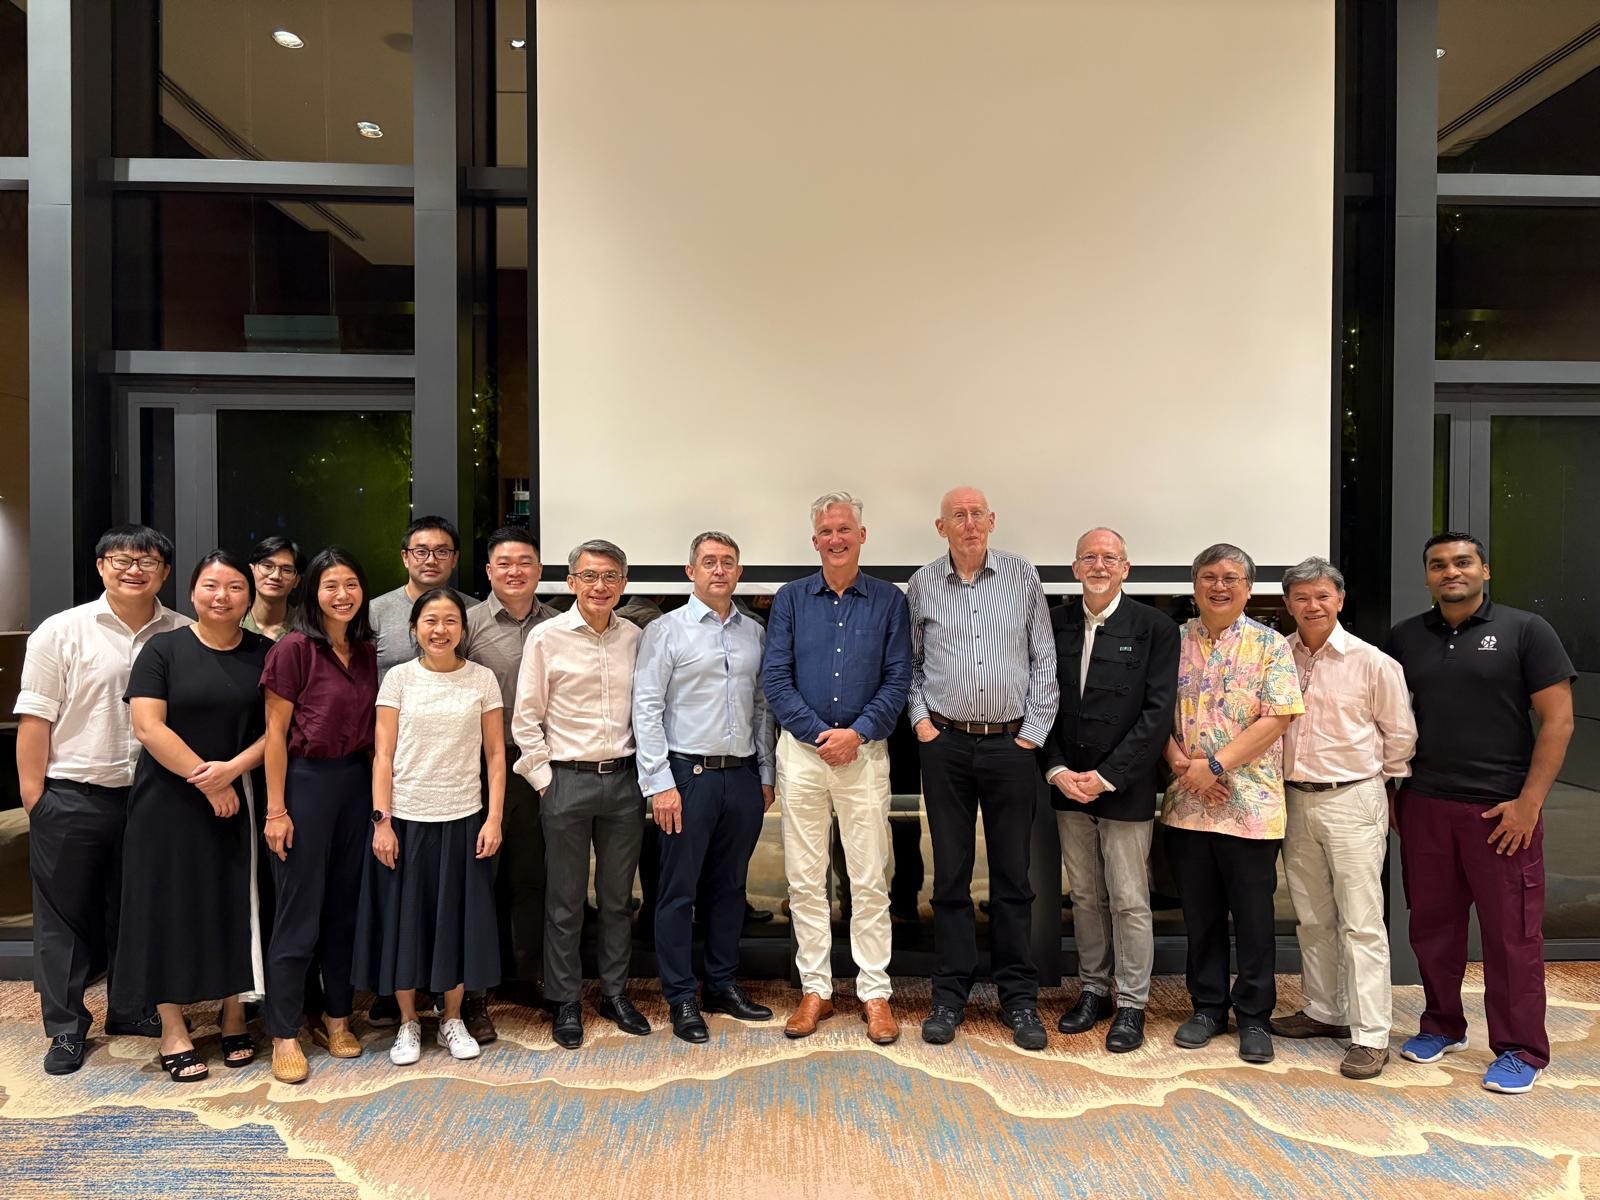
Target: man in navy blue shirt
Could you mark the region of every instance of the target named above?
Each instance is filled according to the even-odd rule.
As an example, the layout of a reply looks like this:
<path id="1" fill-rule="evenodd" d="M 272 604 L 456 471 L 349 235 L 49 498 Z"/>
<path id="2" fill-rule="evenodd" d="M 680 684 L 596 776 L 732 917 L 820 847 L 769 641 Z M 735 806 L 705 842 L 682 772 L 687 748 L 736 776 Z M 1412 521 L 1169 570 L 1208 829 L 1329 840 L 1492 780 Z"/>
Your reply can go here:
<path id="1" fill-rule="evenodd" d="M 812 504 L 813 543 L 822 563 L 820 572 L 784 585 L 773 601 L 767 631 L 762 687 L 781 731 L 777 748 L 777 791 L 781 800 L 784 855 L 803 996 L 785 1031 L 790 1038 L 808 1037 L 832 1012 L 830 904 L 827 889 L 831 826 L 837 816 L 853 900 L 850 928 L 852 954 L 858 968 L 857 992 L 869 1038 L 880 1045 L 894 1043 L 900 1031 L 889 1008 L 891 931 L 887 885 L 890 793 L 887 739 L 906 700 L 912 674 L 909 609 L 897 587 L 861 573 L 858 560 L 866 537 L 861 500 L 835 491 Z"/>

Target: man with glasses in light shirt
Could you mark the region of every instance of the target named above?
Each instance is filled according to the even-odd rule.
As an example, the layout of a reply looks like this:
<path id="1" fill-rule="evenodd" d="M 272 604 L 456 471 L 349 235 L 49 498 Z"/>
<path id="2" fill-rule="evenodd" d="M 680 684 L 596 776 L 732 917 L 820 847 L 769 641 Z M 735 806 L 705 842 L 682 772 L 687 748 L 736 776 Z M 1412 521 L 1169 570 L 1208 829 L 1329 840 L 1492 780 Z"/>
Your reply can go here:
<path id="1" fill-rule="evenodd" d="M 1271 1032 L 1279 1037 L 1348 1039 L 1352 1042 L 1339 1068 L 1346 1078 L 1374 1079 L 1387 1064 L 1391 1009 L 1389 941 L 1384 919 L 1383 869 L 1388 842 L 1389 814 L 1386 784 L 1407 777 L 1417 730 L 1402 669 L 1391 657 L 1346 631 L 1337 619 L 1345 600 L 1344 576 L 1327 559 L 1311 557 L 1285 572 L 1284 600 L 1297 625 L 1290 642 L 1307 711 L 1286 733 L 1284 756 L 1288 806 L 1283 865 L 1297 918 L 1306 1008 L 1270 1022 Z"/>
<path id="2" fill-rule="evenodd" d="M 46 1034 L 53 1040 L 43 1062 L 46 1074 L 65 1075 L 80 1068 L 92 1017 L 83 1000 L 92 962 L 104 959 L 109 983 L 116 970 L 116 940 L 120 916 L 122 844 L 128 796 L 139 752 L 124 697 L 134 659 L 153 636 L 192 624 L 189 618 L 165 608 L 156 596 L 171 571 L 173 544 L 165 535 L 144 526 L 121 526 L 104 533 L 96 547 L 96 566 L 104 591 L 98 599 L 44 619 L 29 637 L 15 709 L 18 720 L 16 759 L 21 803 L 29 818 L 30 866 L 33 883 L 34 976 Z M 107 1013 L 105 1033 L 159 1037 L 162 1025 L 155 1013 Z"/>

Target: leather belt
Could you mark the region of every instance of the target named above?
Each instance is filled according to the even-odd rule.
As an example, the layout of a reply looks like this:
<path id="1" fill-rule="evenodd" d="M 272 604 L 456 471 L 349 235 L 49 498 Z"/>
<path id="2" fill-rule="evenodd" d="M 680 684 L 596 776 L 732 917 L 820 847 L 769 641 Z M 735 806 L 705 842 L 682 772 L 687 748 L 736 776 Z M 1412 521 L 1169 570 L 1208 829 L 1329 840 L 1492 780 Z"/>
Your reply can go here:
<path id="1" fill-rule="evenodd" d="M 553 768 L 585 773 L 593 773 L 603 775 L 612 774 L 632 766 L 634 762 L 634 755 L 628 755 L 623 757 L 598 761 L 553 761 L 549 764 Z"/>
<path id="2" fill-rule="evenodd" d="M 699 755 L 677 752 L 669 752 L 668 759 L 688 763 L 699 769 L 716 770 L 730 769 L 755 765 L 757 760 L 755 756 L 711 755 Z"/>
<path id="3" fill-rule="evenodd" d="M 952 728 L 970 735 L 981 736 L 1008 734 L 1014 736 L 1021 732 L 1022 724 L 1021 719 L 1004 722 L 969 722 L 952 719 L 930 710 L 929 719 L 939 728 Z"/>
<path id="4" fill-rule="evenodd" d="M 1331 782 L 1313 782 L 1293 780 L 1287 781 L 1287 786 L 1306 792 L 1315 793 L 1325 792 L 1365 782 L 1376 776 L 1370 776 L 1359 779 Z"/>

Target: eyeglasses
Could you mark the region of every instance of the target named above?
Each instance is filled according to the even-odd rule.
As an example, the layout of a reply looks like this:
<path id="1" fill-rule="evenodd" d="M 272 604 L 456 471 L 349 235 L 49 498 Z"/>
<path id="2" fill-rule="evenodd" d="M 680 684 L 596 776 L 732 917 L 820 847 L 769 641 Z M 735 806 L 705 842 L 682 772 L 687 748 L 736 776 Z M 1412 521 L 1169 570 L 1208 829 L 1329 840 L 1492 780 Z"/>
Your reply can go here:
<path id="1" fill-rule="evenodd" d="M 1113 567 L 1125 561 L 1124 557 L 1113 554 L 1086 554 L 1078 556 L 1077 562 L 1087 567 L 1102 564 L 1108 567 Z"/>
<path id="2" fill-rule="evenodd" d="M 148 556 L 136 558 L 125 555 L 111 555 L 104 559 L 115 571 L 124 572 L 136 566 L 144 573 L 153 573 L 165 566 L 164 560 L 158 557 Z"/>
<path id="3" fill-rule="evenodd" d="M 977 510 L 971 511 L 959 510 L 951 513 L 947 519 L 956 524 L 961 525 L 982 523 L 990 514 L 987 510 Z"/>
<path id="4" fill-rule="evenodd" d="M 431 560 L 442 562 L 447 562 L 457 554 L 456 549 L 444 547 L 432 548 L 427 547 L 405 548 L 403 553 L 419 563 Z"/>
<path id="5" fill-rule="evenodd" d="M 293 564 L 281 564 L 266 562 L 259 562 L 252 565 L 261 576 L 270 577 L 295 578 L 299 572 Z"/>
<path id="6" fill-rule="evenodd" d="M 1220 584 L 1231 590 L 1246 582 L 1248 577 L 1238 574 L 1230 574 L 1219 576 L 1208 574 L 1198 576 L 1197 581 L 1201 586 L 1208 587 Z"/>
<path id="7" fill-rule="evenodd" d="M 627 577 L 623 573 L 616 571 L 599 572 L 591 569 L 574 573 L 573 577 L 588 585 L 593 585 L 599 581 L 611 587 L 620 583 Z"/>

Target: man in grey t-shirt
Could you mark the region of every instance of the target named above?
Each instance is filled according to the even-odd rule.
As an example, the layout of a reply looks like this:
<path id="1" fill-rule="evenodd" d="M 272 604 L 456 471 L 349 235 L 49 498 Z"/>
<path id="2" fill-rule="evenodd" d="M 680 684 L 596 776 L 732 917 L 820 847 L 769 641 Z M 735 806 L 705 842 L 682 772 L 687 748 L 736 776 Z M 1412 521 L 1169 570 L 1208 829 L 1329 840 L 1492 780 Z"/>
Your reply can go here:
<path id="1" fill-rule="evenodd" d="M 430 589 L 446 585 L 456 564 L 459 543 L 456 527 L 445 517 L 431 515 L 417 518 L 406 529 L 401 550 L 402 562 L 408 576 L 406 584 L 371 600 L 369 606 L 369 618 L 377 641 L 377 661 L 380 683 L 389 668 L 417 657 L 418 648 L 409 628 L 410 614 L 417 598 Z M 457 592 L 469 608 L 476 601 L 466 594 Z"/>

